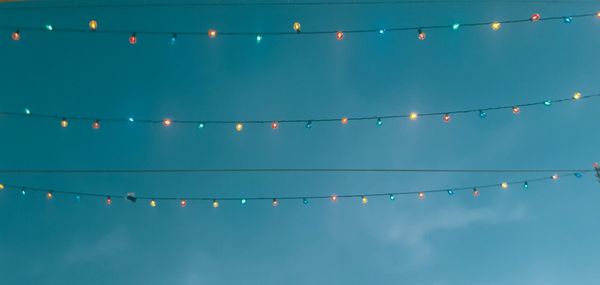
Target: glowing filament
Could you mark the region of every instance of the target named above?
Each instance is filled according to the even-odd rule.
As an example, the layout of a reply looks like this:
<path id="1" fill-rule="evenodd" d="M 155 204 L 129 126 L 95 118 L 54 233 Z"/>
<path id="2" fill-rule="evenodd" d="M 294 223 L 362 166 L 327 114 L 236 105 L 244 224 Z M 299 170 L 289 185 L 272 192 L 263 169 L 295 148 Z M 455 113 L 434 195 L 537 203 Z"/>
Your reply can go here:
<path id="1" fill-rule="evenodd" d="M 421 41 L 426 39 L 426 33 L 419 29 L 418 32 L 418 39 L 421 40 Z"/>
<path id="2" fill-rule="evenodd" d="M 166 127 L 168 127 L 172 125 L 172 120 L 167 118 L 163 120 L 163 125 Z"/>
<path id="3" fill-rule="evenodd" d="M 449 114 L 444 114 L 443 119 L 444 122 L 446 123 L 450 122 L 451 118 L 451 115 Z"/>
<path id="4" fill-rule="evenodd" d="M 280 124 L 276 121 L 274 121 L 273 123 L 272 121 L 271 128 L 274 129 L 278 129 L 279 125 Z"/>
<path id="5" fill-rule="evenodd" d="M 418 114 L 414 112 L 411 112 L 409 115 L 409 119 L 413 121 L 418 119 Z"/>
<path id="6" fill-rule="evenodd" d="M 106 199 L 106 203 L 107 205 L 111 205 L 112 203 L 112 199 L 109 195 Z"/>
<path id="7" fill-rule="evenodd" d="M 480 193 L 478 189 L 476 188 L 474 188 L 473 191 L 473 195 L 474 197 L 478 197 Z"/>
<path id="8" fill-rule="evenodd" d="M 48 200 L 53 199 L 54 196 L 52 192 L 47 192 L 46 197 Z"/>

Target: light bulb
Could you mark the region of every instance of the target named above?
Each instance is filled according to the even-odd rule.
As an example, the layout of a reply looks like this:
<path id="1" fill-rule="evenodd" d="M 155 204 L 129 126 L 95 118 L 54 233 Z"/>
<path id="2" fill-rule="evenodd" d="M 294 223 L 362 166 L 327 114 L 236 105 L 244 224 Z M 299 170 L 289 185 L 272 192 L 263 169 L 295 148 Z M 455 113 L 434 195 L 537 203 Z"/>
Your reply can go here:
<path id="1" fill-rule="evenodd" d="M 368 198 L 366 196 L 362 196 L 361 198 L 361 202 L 363 205 L 368 203 Z"/>
<path id="2" fill-rule="evenodd" d="M 377 118 L 377 126 L 381 126 L 383 123 L 381 119 L 382 118 Z"/>
<path id="3" fill-rule="evenodd" d="M 272 205 L 273 207 L 277 207 L 279 205 L 279 201 L 278 200 L 274 198 L 272 201 Z"/>
<path id="4" fill-rule="evenodd" d="M 132 117 L 130 117 L 128 118 L 129 122 L 134 122 L 134 118 Z"/>
<path id="5" fill-rule="evenodd" d="M 452 29 L 454 30 L 458 30 L 460 26 L 460 24 L 459 23 L 455 23 L 452 25 Z"/>
<path id="6" fill-rule="evenodd" d="M 53 26 L 49 24 L 46 24 L 45 27 L 46 30 L 51 31 L 53 30 Z"/>
<path id="7" fill-rule="evenodd" d="M 163 125 L 166 127 L 168 127 L 172 125 L 172 120 L 168 118 L 165 118 L 163 121 Z"/>
<path id="8" fill-rule="evenodd" d="M 492 30 L 496 31 L 500 29 L 501 27 L 501 23 L 499 22 L 493 22 L 491 25 Z"/>
<path id="9" fill-rule="evenodd" d="M 52 192 L 47 192 L 46 197 L 48 200 L 53 199 L 54 196 Z"/>
<path id="10" fill-rule="evenodd" d="M 333 195 L 329 198 L 334 202 L 336 202 L 338 198 L 337 197 L 336 195 Z"/>
<path id="11" fill-rule="evenodd" d="M 97 120 L 93 122 L 92 127 L 92 128 L 96 130 L 100 128 L 100 124 L 99 120 Z"/>
<path id="12" fill-rule="evenodd" d="M 507 189 L 509 186 L 510 185 L 506 182 L 502 182 L 501 184 L 501 188 L 503 189 Z"/>
<path id="13" fill-rule="evenodd" d="M 21 31 L 17 30 L 15 31 L 11 34 L 11 37 L 14 42 L 15 41 L 19 41 L 21 38 L 20 32 Z"/>
<path id="14" fill-rule="evenodd" d="M 551 177 L 551 179 L 555 181 L 559 179 L 559 175 L 557 174 L 553 174 Z"/>
<path id="15" fill-rule="evenodd" d="M 276 121 L 273 121 L 271 124 L 271 128 L 274 129 L 278 129 L 279 125 L 280 124 Z"/>
<path id="16" fill-rule="evenodd" d="M 545 102 L 544 100 L 544 105 L 547 106 L 551 106 L 552 102 L 548 100 L 546 100 Z"/>
<path id="17" fill-rule="evenodd" d="M 175 33 L 173 33 L 170 40 L 171 45 L 175 45 L 177 41 L 177 34 Z"/>
<path id="18" fill-rule="evenodd" d="M 336 34 L 336 39 L 338 40 L 342 40 L 344 37 L 344 33 L 342 31 L 338 31 Z"/>
<path id="19" fill-rule="evenodd" d="M 454 195 L 454 191 L 452 190 L 447 190 L 447 192 L 449 196 L 453 196 Z"/>
<path id="20" fill-rule="evenodd" d="M 68 127 L 69 123 L 66 118 L 63 118 L 60 123 L 61 127 L 66 128 Z"/>
<path id="21" fill-rule="evenodd" d="M 293 29 L 296 33 L 300 33 L 301 31 L 301 24 L 298 22 L 294 22 L 293 25 Z"/>
<path id="22" fill-rule="evenodd" d="M 487 116 L 486 112 L 482 110 L 480 110 L 479 113 L 480 118 L 486 118 Z"/>
<path id="23" fill-rule="evenodd" d="M 425 193 L 423 192 L 419 192 L 418 195 L 418 199 L 421 200 L 425 199 Z"/>
<path id="24" fill-rule="evenodd" d="M 111 205 L 112 203 L 112 199 L 109 195 L 106 199 L 106 203 L 107 205 Z"/>
<path id="25" fill-rule="evenodd" d="M 208 37 L 211 38 L 215 38 L 217 35 L 217 31 L 214 29 L 209 29 L 208 32 Z"/>
<path id="26" fill-rule="evenodd" d="M 309 203 L 308 199 L 304 198 L 303 197 L 302 201 L 304 205 L 308 205 Z"/>
<path id="27" fill-rule="evenodd" d="M 80 203 L 81 197 L 80 195 L 76 195 L 75 197 L 78 203 L 79 201 Z"/>
<path id="28" fill-rule="evenodd" d="M 565 17 L 563 19 L 564 23 L 571 23 L 573 18 L 570 16 Z"/>
<path id="29" fill-rule="evenodd" d="M 0 190 L 4 190 L 5 188 L 4 184 L 0 184 Z"/>
<path id="30" fill-rule="evenodd" d="M 530 18 L 531 21 L 539 21 L 541 19 L 541 15 L 538 13 L 534 13 Z"/>
<path id="31" fill-rule="evenodd" d="M 308 121 L 305 125 L 305 128 L 309 129 L 312 128 L 312 121 Z"/>
<path id="32" fill-rule="evenodd" d="M 201 129 L 205 127 L 205 124 L 203 123 L 199 123 L 198 126 L 199 129 Z"/>
<path id="33" fill-rule="evenodd" d="M 182 208 L 187 206 L 187 201 L 185 200 L 181 200 L 180 203 L 180 205 Z"/>
<path id="34" fill-rule="evenodd" d="M 574 93 L 572 97 L 574 100 L 578 100 L 581 99 L 582 95 L 580 92 L 575 92 L 577 93 Z"/>
<path id="35" fill-rule="evenodd" d="M 342 125 L 343 124 L 347 124 L 348 122 L 348 118 L 347 117 L 343 117 L 341 120 Z"/>
<path id="36" fill-rule="evenodd" d="M 150 204 L 151 207 L 156 207 L 157 205 L 157 203 L 155 199 L 152 199 L 149 204 Z"/>
<path id="37" fill-rule="evenodd" d="M 582 174 L 578 172 L 573 174 L 575 175 L 574 176 L 578 178 L 581 178 L 582 176 Z"/>
<path id="38" fill-rule="evenodd" d="M 219 202 L 217 200 L 213 200 L 212 205 L 213 208 L 218 208 L 219 206 Z"/>
<path id="39" fill-rule="evenodd" d="M 449 114 L 444 114 L 443 119 L 444 122 L 446 123 L 450 122 L 451 118 L 451 115 Z"/>
<path id="40" fill-rule="evenodd" d="M 529 186 L 528 182 L 524 182 L 523 185 L 524 190 L 526 190 L 530 187 Z"/>
<path id="41" fill-rule="evenodd" d="M 421 41 L 426 39 L 426 33 L 424 32 L 420 29 L 418 31 L 418 39 L 421 40 Z"/>
<path id="42" fill-rule="evenodd" d="M 26 108 L 24 110 L 25 114 L 30 115 L 31 113 L 30 109 Z"/>
<path id="43" fill-rule="evenodd" d="M 478 189 L 476 188 L 474 188 L 473 191 L 473 195 L 474 197 L 478 197 L 480 193 Z"/>
<path id="44" fill-rule="evenodd" d="M 137 42 L 137 37 L 136 33 L 132 33 L 129 38 L 129 42 L 131 45 L 135 45 Z"/>
<path id="45" fill-rule="evenodd" d="M 418 119 L 418 114 L 414 112 L 411 112 L 409 115 L 409 119 L 413 121 Z"/>
<path id="46" fill-rule="evenodd" d="M 389 200 L 393 201 L 394 200 L 396 199 L 394 195 L 395 194 L 390 194 L 389 196 Z"/>
<path id="47" fill-rule="evenodd" d="M 88 25 L 90 29 L 90 30 L 95 31 L 97 29 L 98 25 L 97 21 L 92 19 L 92 20 L 89 21 Z"/>
<path id="48" fill-rule="evenodd" d="M 21 193 L 23 196 L 26 195 L 26 191 L 23 189 L 22 191 L 21 189 Z"/>
<path id="49" fill-rule="evenodd" d="M 520 107 L 516 106 L 513 106 L 512 109 L 513 114 L 519 114 L 520 112 Z"/>
<path id="50" fill-rule="evenodd" d="M 237 123 L 235 127 L 236 131 L 240 132 L 242 131 L 244 127 L 242 123 Z"/>
<path id="51" fill-rule="evenodd" d="M 385 32 L 385 30 L 384 29 L 380 29 L 379 31 L 380 32 L 378 33 L 383 35 Z"/>
<path id="52" fill-rule="evenodd" d="M 248 202 L 247 201 L 244 197 L 242 200 L 241 198 L 241 204 L 244 205 Z"/>
<path id="53" fill-rule="evenodd" d="M 259 33 L 256 37 L 256 42 L 259 43 L 261 42 L 262 38 L 262 37 Z"/>

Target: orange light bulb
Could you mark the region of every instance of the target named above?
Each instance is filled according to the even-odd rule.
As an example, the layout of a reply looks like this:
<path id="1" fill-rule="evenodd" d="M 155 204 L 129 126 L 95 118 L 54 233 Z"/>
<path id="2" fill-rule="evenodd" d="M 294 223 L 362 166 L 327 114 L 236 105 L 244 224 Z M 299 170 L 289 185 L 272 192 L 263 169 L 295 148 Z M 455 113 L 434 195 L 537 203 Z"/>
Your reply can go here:
<path id="1" fill-rule="evenodd" d="M 515 105 L 512 109 L 513 114 L 519 114 L 520 112 L 520 107 L 516 106 Z"/>
<path id="2" fill-rule="evenodd" d="M 278 129 L 279 125 L 280 124 L 276 121 L 274 121 L 273 123 L 272 121 L 271 128 L 274 129 Z"/>
<path id="3" fill-rule="evenodd" d="M 98 25 L 97 21 L 92 19 L 93 20 L 90 20 L 88 24 L 90 29 L 90 30 L 95 31 L 97 29 Z"/>
<path id="4" fill-rule="evenodd" d="M 20 32 L 21 31 L 18 30 L 14 31 L 11 35 L 11 37 L 13 41 L 19 41 L 21 39 Z"/>
<path id="5" fill-rule="evenodd" d="M 293 25 L 293 29 L 296 33 L 300 33 L 301 31 L 301 24 L 298 22 L 294 22 Z"/>
<path id="6" fill-rule="evenodd" d="M 338 31 L 336 34 L 336 39 L 338 40 L 342 40 L 344 37 L 344 33 L 342 31 Z"/>
<path id="7" fill-rule="evenodd" d="M 163 120 L 163 125 L 166 127 L 168 127 L 172 125 L 172 120 L 167 118 Z"/>
<path id="8" fill-rule="evenodd" d="M 348 118 L 347 117 L 343 117 L 341 120 L 342 125 L 343 124 L 347 124 L 348 122 Z"/>
<path id="9" fill-rule="evenodd" d="M 92 128 L 96 130 L 100 128 L 100 124 L 99 120 L 97 120 L 93 122 L 92 127 Z"/>
<path id="10" fill-rule="evenodd" d="M 209 38 L 215 38 L 217 35 L 217 31 L 214 29 L 210 29 L 209 28 L 208 33 Z"/>

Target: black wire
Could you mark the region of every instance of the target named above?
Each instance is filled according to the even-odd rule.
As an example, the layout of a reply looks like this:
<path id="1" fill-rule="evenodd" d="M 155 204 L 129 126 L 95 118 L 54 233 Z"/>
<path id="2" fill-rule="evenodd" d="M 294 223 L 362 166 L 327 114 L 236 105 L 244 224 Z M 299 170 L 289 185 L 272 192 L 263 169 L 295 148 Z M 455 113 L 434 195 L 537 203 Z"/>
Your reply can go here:
<path id="1" fill-rule="evenodd" d="M 156 8 L 177 7 L 181 8 L 200 7 L 280 7 L 292 6 L 353 6 L 390 5 L 434 4 L 536 4 L 599 4 L 599 1 L 587 0 L 539 0 L 535 1 L 515 0 L 490 1 L 476 0 L 378 0 L 373 1 L 317 1 L 295 2 L 276 2 L 272 1 L 266 2 L 186 2 L 181 3 L 176 2 L 134 3 L 103 3 L 81 4 L 76 2 L 71 4 L 45 1 L 42 3 L 46 4 L 50 3 L 50 5 L 31 5 L 33 2 L 14 2 L 9 4 L 5 3 L 0 7 L 0 10 L 27 10 L 52 9 L 115 8 Z"/>
<path id="2" fill-rule="evenodd" d="M 332 197 L 341 198 L 374 197 L 396 195 L 411 195 L 422 193 L 426 194 L 431 193 L 446 192 L 450 190 L 457 192 L 477 189 L 478 190 L 495 188 L 497 189 L 502 185 L 497 183 L 492 184 L 474 185 L 473 186 L 444 188 L 427 190 L 415 190 L 400 192 L 386 192 L 357 194 L 323 195 L 309 196 L 311 195 L 301 196 L 278 196 L 238 197 L 193 197 L 171 196 L 156 197 L 144 196 L 136 196 L 136 200 L 153 200 L 157 201 L 166 200 L 206 201 L 231 201 L 235 200 L 239 201 L 243 199 L 248 201 L 255 200 L 270 200 L 274 199 L 281 200 L 300 200 L 331 199 Z M 40 192 L 45 192 L 55 194 L 60 194 L 95 197 L 127 198 L 127 195 L 118 195 L 103 193 L 92 193 L 80 192 L 57 190 L 49 188 L 42 188 L 19 185 L 3 184 L 4 187 L 9 190 L 14 190 Z M 508 185 L 514 185 L 526 183 L 532 183 L 549 180 L 554 180 L 553 175 L 529 179 L 507 182 Z M 571 173 L 562 173 L 572 176 L 580 177 L 584 173 L 591 172 L 595 170 L 584 170 Z"/>
<path id="3" fill-rule="evenodd" d="M 439 112 L 419 113 L 418 117 L 424 117 L 446 115 L 461 114 L 510 109 L 517 107 L 521 108 L 546 105 L 546 103 L 552 104 L 570 102 L 600 97 L 600 93 L 589 95 L 582 95 L 578 100 L 571 97 L 553 100 L 533 102 L 528 103 L 490 107 L 467 109 Z M 59 120 L 64 118 L 69 120 L 80 121 L 120 122 L 131 123 L 139 123 L 162 124 L 164 120 L 150 119 L 136 119 L 132 122 L 127 118 L 101 117 L 79 116 L 48 114 L 13 112 L 0 112 L 0 115 L 22 117 L 50 119 L 55 119 Z M 279 124 L 285 123 L 330 122 L 338 122 L 343 118 L 339 117 L 332 118 L 316 118 L 294 119 L 268 120 L 175 120 L 171 120 L 172 123 L 183 124 L 205 124 L 203 125 L 234 124 L 240 123 L 245 124 L 269 124 L 276 122 Z M 393 115 L 347 117 L 348 121 L 376 120 L 379 119 L 392 119 L 407 118 L 411 115 L 403 114 Z"/>
<path id="4" fill-rule="evenodd" d="M 451 169 L 387 168 L 182 168 L 180 169 L 0 169 L 0 173 L 5 174 L 160 174 L 183 173 L 284 173 L 380 173 L 553 173 L 576 172 L 583 172 L 587 169 Z"/>

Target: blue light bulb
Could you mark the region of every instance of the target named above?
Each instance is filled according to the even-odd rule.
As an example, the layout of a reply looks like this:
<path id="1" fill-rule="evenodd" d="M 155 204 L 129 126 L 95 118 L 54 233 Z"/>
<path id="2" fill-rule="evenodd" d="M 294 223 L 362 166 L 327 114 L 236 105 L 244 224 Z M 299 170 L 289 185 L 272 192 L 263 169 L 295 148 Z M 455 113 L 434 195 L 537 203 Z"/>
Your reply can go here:
<path id="1" fill-rule="evenodd" d="M 199 123 L 198 128 L 201 129 L 205 127 L 205 124 L 203 123 Z"/>
<path id="2" fill-rule="evenodd" d="M 447 190 L 448 195 L 453 196 L 454 195 L 454 191 L 452 190 Z"/>
<path id="3" fill-rule="evenodd" d="M 524 182 L 523 187 L 526 191 L 529 187 L 528 182 Z"/>
<path id="4" fill-rule="evenodd" d="M 481 110 L 480 109 L 479 114 L 480 118 L 486 118 L 487 115 L 485 111 Z"/>
<path id="5" fill-rule="evenodd" d="M 581 178 L 582 176 L 582 174 L 578 172 L 573 174 L 575 175 L 574 176 L 578 178 Z"/>
<path id="6" fill-rule="evenodd" d="M 304 205 L 308 205 L 309 201 L 305 198 L 303 198 L 303 203 Z"/>
<path id="7" fill-rule="evenodd" d="M 310 129 L 312 126 L 312 121 L 308 121 L 305 126 L 305 128 Z"/>
<path id="8" fill-rule="evenodd" d="M 262 38 L 262 37 L 260 34 L 256 36 L 256 42 L 259 43 L 261 42 Z"/>
<path id="9" fill-rule="evenodd" d="M 546 100 L 545 102 L 544 100 L 544 105 L 547 106 L 551 106 L 552 102 L 548 100 Z"/>
<path id="10" fill-rule="evenodd" d="M 572 22 L 572 17 L 570 16 L 566 17 L 564 17 L 564 23 L 568 23 L 567 24 Z"/>
<path id="11" fill-rule="evenodd" d="M 389 198 L 391 201 L 395 200 L 395 198 L 394 194 L 390 194 L 389 197 Z"/>
<path id="12" fill-rule="evenodd" d="M 173 34 L 170 41 L 171 45 L 175 45 L 177 40 L 177 35 L 175 34 Z"/>
<path id="13" fill-rule="evenodd" d="M 460 24 L 459 23 L 455 23 L 452 25 L 452 29 L 454 30 L 458 30 L 460 26 Z"/>
<path id="14" fill-rule="evenodd" d="M 383 123 L 381 119 L 379 117 L 377 120 L 377 126 L 381 126 Z"/>
<path id="15" fill-rule="evenodd" d="M 248 202 L 247 201 L 244 197 L 244 199 L 241 199 L 241 204 L 244 205 Z"/>

